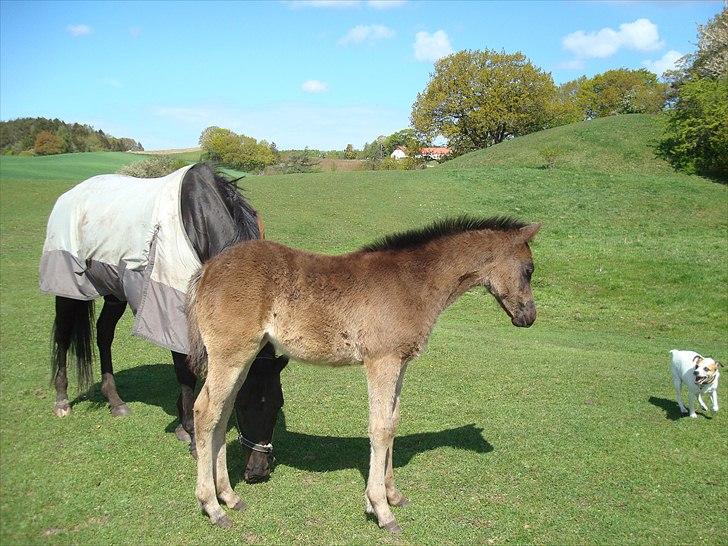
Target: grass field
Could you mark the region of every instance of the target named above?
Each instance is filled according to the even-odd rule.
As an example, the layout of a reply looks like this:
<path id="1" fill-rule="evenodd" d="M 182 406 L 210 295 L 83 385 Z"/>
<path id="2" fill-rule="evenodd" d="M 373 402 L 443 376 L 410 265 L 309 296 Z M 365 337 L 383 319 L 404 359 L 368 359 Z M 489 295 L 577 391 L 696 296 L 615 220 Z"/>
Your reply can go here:
<path id="1" fill-rule="evenodd" d="M 231 480 L 250 508 L 232 515 L 234 530 L 215 529 L 198 513 L 194 498 L 195 464 L 173 435 L 177 389 L 168 353 L 130 335 L 130 316 L 123 318 L 114 343 L 117 383 L 134 414 L 125 420 L 112 418 L 97 387 L 75 401 L 72 416 L 61 421 L 50 414 L 54 395 L 48 384 L 48 339 L 54 302 L 37 290 L 37 270 L 46 219 L 56 197 L 92 171 L 85 156 L 1 159 L 0 368 L 0 542 L 33 544 L 358 543 L 716 544 L 728 542 L 728 429 L 726 415 L 679 418 L 668 373 L 668 349 L 689 348 L 728 361 L 728 198 L 726 186 L 670 172 L 647 148 L 658 120 L 645 116 L 630 116 L 561 128 L 524 138 L 423 171 L 351 172 L 245 178 L 244 192 L 264 215 L 268 237 L 294 246 L 327 253 L 345 252 L 384 234 L 456 214 L 512 214 L 544 225 L 532 247 L 535 259 L 534 290 L 540 315 L 532 329 L 514 329 L 493 299 L 482 290 L 470 292 L 443 314 L 423 355 L 409 367 L 402 395 L 402 420 L 395 445 L 394 465 L 399 487 L 414 503 L 394 511 L 405 532 L 393 537 L 380 530 L 363 514 L 363 491 L 368 461 L 366 386 L 360 368 L 334 370 L 291 363 L 282 375 L 286 404 L 274 441 L 279 464 L 268 484 L 245 485 L 233 432 L 228 437 Z M 553 169 L 542 169 L 533 150 L 552 143 L 570 150 Z M 117 155 L 98 156 L 98 172 L 116 170 Z"/>

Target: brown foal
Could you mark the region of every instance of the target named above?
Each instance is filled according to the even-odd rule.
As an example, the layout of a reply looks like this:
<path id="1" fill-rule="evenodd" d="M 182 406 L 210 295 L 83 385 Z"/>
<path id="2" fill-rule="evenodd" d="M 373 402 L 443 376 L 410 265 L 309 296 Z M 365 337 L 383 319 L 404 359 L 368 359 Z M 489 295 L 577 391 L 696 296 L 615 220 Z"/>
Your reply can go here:
<path id="1" fill-rule="evenodd" d="M 375 515 L 379 525 L 393 532 L 401 531 L 389 506 L 404 506 L 408 501 L 395 486 L 392 465 L 392 446 L 400 415 L 400 393 L 407 363 L 422 351 L 439 314 L 462 294 L 476 286 L 486 286 L 516 326 L 528 327 L 537 317 L 530 284 L 533 262 L 528 243 L 541 227 L 507 218 L 480 219 L 460 217 L 392 236 L 354 252 L 338 256 L 319 255 L 260 240 L 239 243 L 208 261 L 191 283 L 188 298 L 191 364 L 208 375 L 194 406 L 198 464 L 196 495 L 201 509 L 217 526 L 231 526 L 217 499 L 230 508 L 241 509 L 245 506 L 230 484 L 226 461 L 225 431 L 235 397 L 257 352 L 270 340 L 278 351 L 300 361 L 337 366 L 362 363 L 366 373 L 369 397 L 370 469 L 365 493 L 366 511 Z"/>

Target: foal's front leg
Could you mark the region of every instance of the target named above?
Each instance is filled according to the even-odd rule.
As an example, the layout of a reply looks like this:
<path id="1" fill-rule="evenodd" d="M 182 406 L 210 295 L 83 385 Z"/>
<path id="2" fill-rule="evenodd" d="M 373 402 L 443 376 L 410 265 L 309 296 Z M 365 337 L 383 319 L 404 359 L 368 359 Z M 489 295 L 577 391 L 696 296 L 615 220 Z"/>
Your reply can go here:
<path id="1" fill-rule="evenodd" d="M 195 399 L 194 391 L 196 383 L 196 377 L 189 368 L 187 364 L 187 355 L 173 351 L 172 355 L 176 377 L 180 388 L 180 392 L 177 402 L 177 406 L 180 423 L 175 430 L 175 435 L 179 440 L 190 444 L 190 449 L 193 455 L 196 455 L 195 449 L 194 432 L 194 417 L 193 410 Z"/>
<path id="2" fill-rule="evenodd" d="M 395 358 L 386 358 L 365 361 L 365 365 L 367 376 L 369 399 L 369 432 L 371 448 L 370 455 L 370 467 L 366 490 L 367 504 L 367 509 L 373 511 L 377 518 L 379 526 L 393 532 L 400 532 L 401 530 L 389 506 L 385 482 L 387 470 L 387 456 L 392 445 L 394 434 L 394 418 L 395 402 L 398 380 L 402 365 L 400 360 Z"/>
<path id="3" fill-rule="evenodd" d="M 257 352 L 257 346 L 238 359 L 222 358 L 209 354 L 207 377 L 194 405 L 194 424 L 197 453 L 197 476 L 196 495 L 201 511 L 208 515 L 213 523 L 223 528 L 231 527 L 232 523 L 220 506 L 218 498 L 222 499 L 228 507 L 239 509 L 244 506 L 230 485 L 226 463 L 225 432 L 227 424 L 233 405 L 235 394 L 244 381 L 250 366 Z"/>
<path id="4" fill-rule="evenodd" d="M 97 323 L 97 343 L 101 363 L 102 379 L 101 392 L 108 400 L 112 416 L 124 416 L 131 413 L 130 409 L 120 397 L 117 391 L 114 378 L 111 351 L 116 326 L 126 308 L 126 302 L 110 295 L 104 297 L 104 304 Z"/>

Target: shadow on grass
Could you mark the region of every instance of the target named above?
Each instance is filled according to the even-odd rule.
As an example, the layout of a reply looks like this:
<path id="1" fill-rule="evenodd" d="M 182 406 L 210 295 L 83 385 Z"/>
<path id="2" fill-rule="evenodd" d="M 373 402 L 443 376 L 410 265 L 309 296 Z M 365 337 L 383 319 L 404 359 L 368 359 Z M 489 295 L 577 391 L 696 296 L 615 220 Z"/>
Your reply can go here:
<path id="1" fill-rule="evenodd" d="M 665 415 L 666 419 L 675 421 L 679 419 L 684 415 L 680 412 L 679 406 L 676 401 L 671 400 L 663 398 L 659 398 L 652 396 L 649 398 L 649 402 L 653 405 L 665 411 Z"/>
<path id="2" fill-rule="evenodd" d="M 171 433 L 176 426 L 177 412 L 176 402 L 180 391 L 170 357 L 170 363 L 146 364 L 122 370 L 114 374 L 117 391 L 124 402 L 140 402 L 160 407 L 169 415 L 176 419 L 164 430 Z M 83 400 L 87 400 L 95 406 L 108 409 L 108 402 L 100 390 L 101 384 L 99 379 L 86 393 L 78 396 L 71 402 L 71 407 Z"/>
<path id="3" fill-rule="evenodd" d="M 349 469 L 357 469 L 365 480 L 368 474 L 370 444 L 368 437 L 355 437 L 323 436 L 286 430 L 285 414 L 281 411 L 275 430 L 273 441 L 277 463 L 298 469 L 313 472 L 325 472 Z M 423 432 L 395 437 L 393 467 L 404 467 L 416 455 L 444 447 L 450 447 L 480 453 L 490 453 L 494 448 L 482 435 L 482 429 L 471 424 L 434 432 Z M 231 482 L 233 486 L 242 481 L 245 462 L 242 458 L 231 454 L 240 452 L 240 447 L 231 442 L 228 446 L 228 463 Z M 273 472 L 272 479 L 276 478 Z"/>
<path id="4" fill-rule="evenodd" d="M 281 412 L 278 419 L 273 440 L 277 462 L 297 469 L 315 472 L 324 472 L 347 469 L 358 469 L 364 479 L 368 475 L 369 453 L 369 438 L 365 436 L 359 437 L 323 436 L 286 430 L 285 413 Z M 125 402 L 138 402 L 158 406 L 173 418 L 164 432 L 173 432 L 178 423 L 176 402 L 179 391 L 172 362 L 142 365 L 122 370 L 114 375 L 119 394 Z M 493 447 L 482 435 L 482 429 L 472 424 L 439 431 L 396 436 L 394 446 L 394 467 L 401 467 L 409 463 L 415 455 L 443 447 L 450 447 L 480 453 L 492 452 Z M 228 461 L 231 481 L 234 485 L 242 481 L 246 461 L 237 442 L 230 442 Z M 77 397 L 71 402 L 72 406 L 83 400 L 87 400 L 108 412 L 108 404 L 100 389 L 99 381 L 85 394 Z"/>

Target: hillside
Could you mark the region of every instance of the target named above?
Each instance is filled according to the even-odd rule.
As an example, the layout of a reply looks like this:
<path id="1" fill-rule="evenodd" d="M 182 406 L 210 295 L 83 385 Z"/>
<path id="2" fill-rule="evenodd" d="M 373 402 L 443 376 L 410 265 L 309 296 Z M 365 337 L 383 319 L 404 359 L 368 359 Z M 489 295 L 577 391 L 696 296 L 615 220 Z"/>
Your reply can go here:
<path id="1" fill-rule="evenodd" d="M 443 164 L 442 169 L 455 170 L 464 168 L 493 166 L 512 167 L 543 168 L 546 162 L 541 152 L 547 148 L 556 148 L 555 169 L 608 172 L 615 174 L 666 174 L 674 172 L 668 163 L 655 156 L 654 145 L 660 137 L 662 129 L 662 116 L 643 114 L 632 114 L 601 118 L 549 129 L 504 142 L 489 148 L 469 153 Z"/>
<path id="2" fill-rule="evenodd" d="M 0 156 L 0 179 L 4 182 L 9 180 L 70 181 L 78 182 L 94 175 L 115 172 L 120 168 L 125 165 L 146 159 L 149 156 L 118 152 L 86 152 L 82 153 L 61 154 L 48 156 Z"/>

